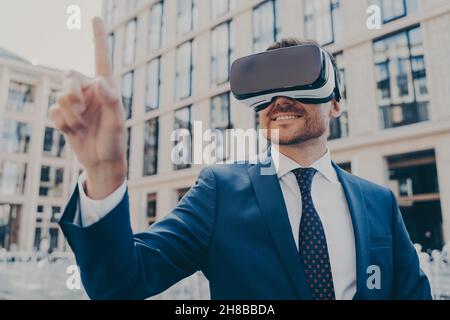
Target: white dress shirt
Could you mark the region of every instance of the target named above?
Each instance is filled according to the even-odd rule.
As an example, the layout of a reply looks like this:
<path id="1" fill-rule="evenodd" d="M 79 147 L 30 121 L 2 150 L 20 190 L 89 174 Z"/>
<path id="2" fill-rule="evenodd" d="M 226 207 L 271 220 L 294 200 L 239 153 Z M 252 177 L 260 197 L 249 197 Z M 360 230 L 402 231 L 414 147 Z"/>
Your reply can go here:
<path id="1" fill-rule="evenodd" d="M 356 255 L 353 228 L 350 212 L 342 186 L 338 179 L 337 174 L 331 162 L 329 149 L 325 154 L 310 166 L 317 170 L 311 185 L 311 194 L 312 200 L 324 228 L 331 266 L 336 300 L 351 300 L 356 292 Z M 299 245 L 299 232 L 302 209 L 301 193 L 293 170 L 301 167 L 299 164 L 281 153 L 278 153 L 279 157 L 272 157 L 274 167 L 277 173 L 288 214 L 289 219 L 297 249 Z"/>
<path id="2" fill-rule="evenodd" d="M 326 237 L 332 272 L 336 299 L 352 299 L 356 291 L 356 257 L 354 236 L 351 218 L 344 192 L 331 162 L 329 150 L 323 156 L 310 166 L 317 170 L 312 182 L 311 191 L 312 200 L 322 222 Z M 295 242 L 298 250 L 299 236 L 299 231 L 302 209 L 300 190 L 294 175 L 291 171 L 302 166 L 279 152 L 279 157 L 273 157 L 273 163 L 279 180 Z M 81 174 L 78 182 L 79 196 L 80 201 L 75 218 L 75 223 L 87 227 L 98 221 L 120 203 L 126 191 L 127 183 L 126 179 L 117 190 L 102 200 L 95 200 L 88 198 L 84 190 L 85 175 Z"/>

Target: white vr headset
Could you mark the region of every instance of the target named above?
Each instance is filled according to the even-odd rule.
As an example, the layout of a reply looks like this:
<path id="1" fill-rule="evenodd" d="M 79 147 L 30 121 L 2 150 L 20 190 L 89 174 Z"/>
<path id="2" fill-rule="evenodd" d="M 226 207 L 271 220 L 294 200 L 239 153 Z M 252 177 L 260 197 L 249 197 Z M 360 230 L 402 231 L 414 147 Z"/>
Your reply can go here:
<path id="1" fill-rule="evenodd" d="M 341 97 L 336 73 L 329 55 L 317 45 L 309 44 L 282 48 L 246 56 L 235 60 L 231 67 L 230 87 L 233 95 L 239 100 L 258 111 L 268 107 L 274 98 L 278 96 L 286 96 L 297 100 L 303 103 L 317 104 L 327 102 L 335 99 L 339 101 Z"/>

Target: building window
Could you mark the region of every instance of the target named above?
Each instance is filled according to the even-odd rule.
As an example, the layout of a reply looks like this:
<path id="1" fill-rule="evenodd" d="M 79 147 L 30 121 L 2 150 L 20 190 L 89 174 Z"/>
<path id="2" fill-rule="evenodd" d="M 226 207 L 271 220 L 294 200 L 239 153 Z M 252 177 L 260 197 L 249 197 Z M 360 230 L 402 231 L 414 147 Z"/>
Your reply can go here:
<path id="1" fill-rule="evenodd" d="M 46 127 L 45 129 L 43 147 L 43 155 L 51 157 L 58 157 L 60 158 L 64 156 L 65 146 L 65 140 L 63 135 L 59 131 L 55 129 L 50 127 Z"/>
<path id="2" fill-rule="evenodd" d="M 57 206 L 42 205 L 38 205 L 37 207 L 36 220 L 37 223 L 46 222 L 57 223 L 61 217 L 61 207 Z"/>
<path id="3" fill-rule="evenodd" d="M 107 0 L 106 4 L 105 21 L 106 26 L 109 27 L 113 26 L 116 21 L 117 21 L 118 9 L 117 4 L 117 0 Z"/>
<path id="4" fill-rule="evenodd" d="M 155 193 L 148 193 L 147 195 L 146 208 L 146 217 L 148 225 L 152 225 L 155 221 L 156 223 L 156 216 L 157 194 Z"/>
<path id="5" fill-rule="evenodd" d="M 131 71 L 123 75 L 122 80 L 122 100 L 125 111 L 126 119 L 130 119 L 132 116 L 133 92 L 134 94 L 134 71 Z"/>
<path id="6" fill-rule="evenodd" d="M 179 202 L 190 189 L 189 187 L 185 188 L 181 188 L 176 191 L 177 193 L 177 198 Z"/>
<path id="7" fill-rule="evenodd" d="M 16 121 L 8 119 L 2 119 L 0 122 L 0 153 L 27 153 L 29 149 L 30 140 L 31 132 L 31 128 L 30 124 Z"/>
<path id="8" fill-rule="evenodd" d="M 132 129 L 133 128 L 129 127 L 127 129 L 127 142 L 126 151 L 127 169 L 127 178 L 129 175 L 130 160 L 131 146 L 131 141 Z"/>
<path id="9" fill-rule="evenodd" d="M 154 118 L 149 120 L 145 123 L 144 142 L 144 163 L 143 174 L 144 176 L 153 175 L 157 173 L 158 148 L 158 133 L 159 125 L 158 118 Z"/>
<path id="10" fill-rule="evenodd" d="M 149 26 L 148 37 L 148 51 L 151 52 L 160 48 L 162 44 L 163 28 L 164 24 L 163 15 L 164 11 L 163 6 L 164 6 L 162 1 L 153 5 L 150 10 L 148 25 Z"/>
<path id="11" fill-rule="evenodd" d="M 126 26 L 125 32 L 124 51 L 124 55 L 123 62 L 125 66 L 131 65 L 135 62 L 136 54 L 137 29 L 137 18 L 136 18 L 129 21 Z"/>
<path id="12" fill-rule="evenodd" d="M 304 6 L 304 16 L 305 38 L 317 41 L 319 44 L 324 45 L 338 41 L 342 39 L 344 22 L 342 18 L 341 0 L 306 0 L 303 2 Z"/>
<path id="13" fill-rule="evenodd" d="M 192 41 L 188 41 L 179 46 L 176 51 L 176 99 L 179 100 L 191 96 L 192 92 L 193 65 L 192 48 Z"/>
<path id="14" fill-rule="evenodd" d="M 59 230 L 58 223 L 61 216 L 61 207 L 57 206 L 43 205 L 37 205 L 35 237 L 34 242 L 34 247 L 36 251 L 41 251 L 45 247 L 50 253 L 58 249 Z"/>
<path id="15" fill-rule="evenodd" d="M 341 98 L 340 103 L 342 109 L 342 113 L 339 118 L 334 118 L 331 123 L 330 128 L 330 133 L 329 140 L 336 139 L 346 137 L 349 135 L 348 111 L 346 98 L 347 96 L 346 86 L 345 71 L 345 64 L 344 57 L 343 53 L 334 54 L 339 72 L 340 77 L 339 82 L 341 94 Z"/>
<path id="16" fill-rule="evenodd" d="M 278 40 L 280 33 L 279 4 L 279 0 L 268 0 L 259 5 L 253 9 L 253 16 L 252 20 L 253 24 L 253 52 L 260 52 L 264 51 L 271 45 Z"/>
<path id="17" fill-rule="evenodd" d="M 338 166 L 342 169 L 348 172 L 348 173 L 352 173 L 351 162 L 342 162 L 344 163 L 339 163 Z"/>
<path id="18" fill-rule="evenodd" d="M 260 119 L 259 114 L 258 112 L 254 112 L 254 125 L 256 132 L 256 147 L 259 152 L 260 144 L 260 135 L 259 131 L 260 127 Z"/>
<path id="19" fill-rule="evenodd" d="M 225 14 L 235 8 L 236 4 L 236 0 L 212 0 L 211 3 L 211 17 L 214 19 L 219 17 Z"/>
<path id="20" fill-rule="evenodd" d="M 22 207 L 21 205 L 0 204 L 0 249 L 5 249 L 9 251 L 15 247 L 17 248 L 19 237 L 19 232 Z"/>
<path id="21" fill-rule="evenodd" d="M 383 128 L 388 128 L 400 126 L 428 120 L 428 100 L 429 102 L 422 38 L 420 27 L 416 27 L 387 37 L 374 42 L 374 52 L 375 68 L 377 84 L 377 98 L 380 111 L 381 124 Z"/>
<path id="22" fill-rule="evenodd" d="M 412 241 L 415 243 L 419 243 L 423 246 L 424 250 L 441 249 L 444 243 L 443 239 L 442 218 L 439 189 L 434 149 L 403 154 L 387 157 L 389 172 L 390 187 L 397 195 L 401 212 Z"/>
<path id="23" fill-rule="evenodd" d="M 131 12 L 139 6 L 146 2 L 146 0 L 127 0 L 126 9 L 128 14 L 129 13 Z"/>
<path id="24" fill-rule="evenodd" d="M 49 227 L 44 227 L 38 224 L 35 229 L 34 246 L 35 251 L 41 251 L 45 250 L 45 252 L 51 253 L 55 251 L 60 251 L 58 245 L 59 233 L 59 229 L 57 226 Z"/>
<path id="25" fill-rule="evenodd" d="M 198 16 L 197 0 L 178 0 L 177 21 L 177 35 L 181 36 L 191 31 L 193 31 L 197 24 Z"/>
<path id="26" fill-rule="evenodd" d="M 228 92 L 223 94 L 216 96 L 211 99 L 211 111 L 210 116 L 211 124 L 211 128 L 218 129 L 228 129 L 232 128 L 231 118 L 230 99 L 230 92 Z"/>
<path id="27" fill-rule="evenodd" d="M 226 144 L 229 139 L 227 135 L 227 130 L 232 128 L 231 116 L 230 99 L 230 93 L 228 92 L 223 94 L 216 96 L 211 99 L 210 126 L 213 131 L 215 132 L 214 137 L 216 145 L 215 148 L 215 154 L 216 160 L 221 161 L 229 158 L 229 154 L 230 146 Z"/>
<path id="28" fill-rule="evenodd" d="M 107 40 L 108 44 L 108 47 L 110 58 L 111 67 L 114 69 L 114 58 L 115 40 L 115 33 L 109 33 L 108 36 Z"/>
<path id="29" fill-rule="evenodd" d="M 191 166 L 192 152 L 192 125 L 191 110 L 191 106 L 189 106 L 175 111 L 174 118 L 174 129 L 175 134 L 174 136 L 175 144 L 183 148 L 180 149 L 176 148 L 173 149 L 172 159 L 175 160 L 174 165 L 174 170 L 178 170 L 192 167 Z"/>
<path id="30" fill-rule="evenodd" d="M 381 17 L 383 23 L 388 23 L 392 21 L 397 19 L 402 18 L 408 15 L 418 13 L 418 7 L 417 0 L 370 0 L 370 4 L 378 6 L 381 10 Z"/>
<path id="31" fill-rule="evenodd" d="M 160 101 L 161 73 L 160 69 L 161 67 L 161 60 L 159 56 L 158 58 L 154 59 L 147 64 L 147 68 L 146 91 L 146 112 L 153 110 L 158 109 Z"/>
<path id="32" fill-rule="evenodd" d="M 14 81 L 11 81 L 9 87 L 7 103 L 6 109 L 9 111 L 18 112 L 28 112 L 26 113 L 32 112 L 34 108 L 35 94 L 35 87 L 29 84 L 22 83 Z"/>
<path id="33" fill-rule="evenodd" d="M 57 99 L 58 97 L 59 91 L 54 89 L 51 89 L 48 98 L 48 106 L 47 110 L 49 110 L 51 106 L 57 103 Z"/>
<path id="34" fill-rule="evenodd" d="M 232 48 L 231 47 L 231 20 L 218 26 L 213 29 L 211 35 L 212 39 L 211 44 L 211 79 L 212 83 L 217 84 L 221 84 L 229 80 L 229 75 L 230 69 Z"/>
<path id="35" fill-rule="evenodd" d="M 0 195 L 20 195 L 24 194 L 25 184 L 26 178 L 27 164 L 16 162 L 18 161 L 0 160 Z"/>
<path id="36" fill-rule="evenodd" d="M 61 197 L 63 193 L 63 185 L 64 169 L 56 167 L 48 166 L 41 166 L 40 184 L 39 191 L 39 196 L 52 197 Z"/>

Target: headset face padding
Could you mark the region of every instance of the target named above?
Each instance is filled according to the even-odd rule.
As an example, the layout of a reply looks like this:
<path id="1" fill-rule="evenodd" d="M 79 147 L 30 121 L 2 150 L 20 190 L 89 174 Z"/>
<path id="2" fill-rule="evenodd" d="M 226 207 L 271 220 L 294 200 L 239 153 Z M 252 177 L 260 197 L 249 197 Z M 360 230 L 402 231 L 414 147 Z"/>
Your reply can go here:
<path id="1" fill-rule="evenodd" d="M 328 54 L 317 45 L 307 44 L 277 49 L 247 56 L 240 58 L 233 62 L 231 69 L 230 85 L 233 95 L 239 100 L 258 111 L 267 107 L 276 96 L 287 96 L 304 103 L 319 104 L 335 99 L 339 101 L 340 95 L 337 77 L 333 64 Z"/>

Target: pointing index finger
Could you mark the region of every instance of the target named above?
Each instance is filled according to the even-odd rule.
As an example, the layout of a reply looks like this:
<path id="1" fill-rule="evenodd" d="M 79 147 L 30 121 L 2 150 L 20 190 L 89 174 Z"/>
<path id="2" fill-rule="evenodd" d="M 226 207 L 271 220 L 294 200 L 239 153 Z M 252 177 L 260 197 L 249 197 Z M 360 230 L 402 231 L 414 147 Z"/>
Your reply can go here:
<path id="1" fill-rule="evenodd" d="M 93 31 L 94 35 L 95 53 L 95 57 L 96 75 L 108 77 L 112 75 L 112 70 L 108 46 L 106 33 L 104 25 L 101 18 L 95 17 L 92 21 Z"/>

